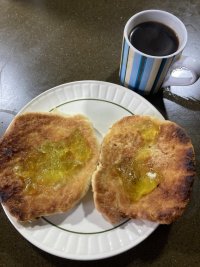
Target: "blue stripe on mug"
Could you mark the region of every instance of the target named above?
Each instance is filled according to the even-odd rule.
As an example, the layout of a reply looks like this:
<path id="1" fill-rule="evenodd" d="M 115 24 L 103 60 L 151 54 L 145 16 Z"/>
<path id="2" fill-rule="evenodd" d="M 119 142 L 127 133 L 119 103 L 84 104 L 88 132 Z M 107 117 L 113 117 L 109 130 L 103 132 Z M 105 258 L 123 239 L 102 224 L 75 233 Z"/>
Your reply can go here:
<path id="1" fill-rule="evenodd" d="M 175 57 L 171 57 L 173 58 L 168 58 L 163 69 L 158 82 L 154 91 L 154 93 L 156 93 L 162 85 L 163 82 L 166 76 L 173 61 Z"/>
<path id="2" fill-rule="evenodd" d="M 163 58 L 161 63 L 156 77 L 152 87 L 151 89 L 151 93 L 153 93 L 156 88 L 157 85 L 160 78 L 162 72 L 166 63 L 167 59 L 165 58 Z"/>
<path id="3" fill-rule="evenodd" d="M 133 89 L 135 89 L 135 85 L 137 80 L 138 75 L 136 74 L 139 72 L 139 68 L 141 60 L 141 58 L 140 54 L 136 53 L 134 53 L 134 55 L 131 71 L 129 82 L 129 87 Z"/>
<path id="4" fill-rule="evenodd" d="M 141 89 L 140 85 L 141 81 L 144 71 L 147 59 L 147 57 L 143 56 L 142 56 L 140 60 L 139 71 L 138 69 L 137 77 L 136 81 L 135 86 L 136 89 L 140 89 L 141 91 Z"/>
<path id="5" fill-rule="evenodd" d="M 122 44 L 122 48 L 120 62 L 119 74 L 119 78 L 121 76 L 122 62 L 123 55 L 124 51 L 124 44 L 125 40 L 123 37 Z"/>
<path id="6" fill-rule="evenodd" d="M 154 63 L 154 59 L 152 58 L 147 58 L 145 66 L 141 80 L 140 85 L 140 90 L 144 91 L 148 82 L 151 72 L 152 67 Z"/>
<path id="7" fill-rule="evenodd" d="M 124 83 L 126 72 L 126 66 L 128 61 L 129 47 L 126 41 L 125 40 L 124 38 L 123 42 L 123 46 L 122 55 L 121 64 L 120 75 L 120 79 L 121 83 Z"/>

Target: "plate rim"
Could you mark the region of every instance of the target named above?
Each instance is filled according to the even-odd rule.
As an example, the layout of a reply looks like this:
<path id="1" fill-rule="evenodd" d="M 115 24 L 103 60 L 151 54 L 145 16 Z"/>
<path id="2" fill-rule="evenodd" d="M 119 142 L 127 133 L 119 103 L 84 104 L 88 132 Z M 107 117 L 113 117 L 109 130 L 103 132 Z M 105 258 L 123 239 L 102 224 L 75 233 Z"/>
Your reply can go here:
<path id="1" fill-rule="evenodd" d="M 124 249 L 119 248 L 110 252 L 104 252 L 98 257 L 94 256 L 97 254 L 89 255 L 85 255 L 85 258 L 83 254 L 79 255 L 77 255 L 74 258 L 74 254 L 67 254 L 67 258 L 66 256 L 59 253 L 59 251 L 52 248 L 47 248 L 46 246 L 35 239 L 31 240 L 30 239 L 26 234 L 22 234 L 20 230 L 18 229 L 14 223 L 14 222 L 9 214 L 9 212 L 2 204 L 2 206 L 7 217 L 19 234 L 31 244 L 35 246 L 39 249 L 51 255 L 65 259 L 85 262 L 88 261 L 92 261 L 101 260 L 113 257 L 121 254 L 129 250 L 134 248 L 139 244 L 141 243 L 151 235 L 158 228 L 160 224 L 157 224 L 149 231 L 147 236 L 144 235 L 137 238 L 137 242 L 134 243 L 134 245 L 130 244 L 122 248 Z M 113 231 L 115 230 L 114 228 Z M 85 234 L 88 235 L 90 234 Z"/>
<path id="2" fill-rule="evenodd" d="M 66 86 L 74 85 L 75 84 L 89 83 L 106 84 L 104 85 L 116 86 L 122 90 L 126 90 L 133 94 L 136 98 L 138 98 L 144 102 L 149 106 L 157 113 L 159 113 L 159 116 L 163 119 L 165 119 L 161 112 L 156 109 L 151 103 L 142 96 L 134 91 L 119 84 L 117 84 L 105 81 L 93 80 L 81 80 L 77 81 L 74 81 L 66 83 L 63 83 L 54 87 L 48 89 L 41 93 L 35 97 L 22 107 L 16 115 L 21 114 L 30 104 L 34 103 L 38 99 L 46 94 L 50 93 L 50 92 L 55 90 L 55 91 L 60 88 Z"/>

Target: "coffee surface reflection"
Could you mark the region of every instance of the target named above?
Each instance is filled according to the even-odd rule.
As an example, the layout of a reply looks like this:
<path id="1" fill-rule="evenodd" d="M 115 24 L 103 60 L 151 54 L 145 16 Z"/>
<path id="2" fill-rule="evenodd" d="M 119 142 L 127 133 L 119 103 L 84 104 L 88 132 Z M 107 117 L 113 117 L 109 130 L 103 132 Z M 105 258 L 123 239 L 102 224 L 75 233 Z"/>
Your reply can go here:
<path id="1" fill-rule="evenodd" d="M 165 25 L 161 23 L 152 21 L 148 21 L 140 24 L 133 28 L 130 34 L 129 39 L 131 43 L 135 48 L 144 53 L 148 55 L 157 56 L 165 56 L 170 55 L 176 52 L 179 46 L 179 43 L 178 38 L 176 34 L 172 29 Z"/>

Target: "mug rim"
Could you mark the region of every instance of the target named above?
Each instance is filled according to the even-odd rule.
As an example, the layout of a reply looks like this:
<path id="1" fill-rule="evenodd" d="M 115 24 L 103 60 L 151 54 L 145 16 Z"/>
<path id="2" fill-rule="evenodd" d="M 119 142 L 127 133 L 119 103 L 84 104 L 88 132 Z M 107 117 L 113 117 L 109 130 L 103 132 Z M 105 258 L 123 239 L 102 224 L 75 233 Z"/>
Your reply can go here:
<path id="1" fill-rule="evenodd" d="M 156 59 L 161 59 L 173 57 L 181 53 L 186 45 L 188 36 L 186 28 L 183 22 L 177 17 L 171 13 L 163 10 L 150 9 L 148 10 L 141 11 L 135 14 L 131 17 L 129 19 L 126 23 L 124 30 L 124 37 L 130 48 L 134 49 L 137 52 L 143 56 Z M 164 13 L 164 14 L 172 17 L 177 20 L 182 27 L 182 29 L 184 32 L 184 38 L 183 42 L 176 52 L 173 53 L 165 56 L 155 56 L 144 53 L 133 46 L 129 40 L 128 35 L 127 29 L 133 19 L 146 13 L 150 13 L 151 12 L 160 13 Z"/>

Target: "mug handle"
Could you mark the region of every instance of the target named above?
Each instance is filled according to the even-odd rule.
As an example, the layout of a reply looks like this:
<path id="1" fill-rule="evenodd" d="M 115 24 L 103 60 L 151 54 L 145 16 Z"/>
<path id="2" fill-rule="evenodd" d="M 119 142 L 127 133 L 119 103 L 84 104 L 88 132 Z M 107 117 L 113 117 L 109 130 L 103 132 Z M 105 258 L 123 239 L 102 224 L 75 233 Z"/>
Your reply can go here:
<path id="1" fill-rule="evenodd" d="M 200 62 L 193 58 L 188 56 L 181 56 L 170 68 L 165 80 L 164 81 L 162 85 L 162 87 L 173 86 L 179 86 L 190 85 L 196 82 L 200 76 Z M 190 71 L 191 75 L 190 77 L 175 77 L 171 74 L 176 70 L 185 70 Z"/>

